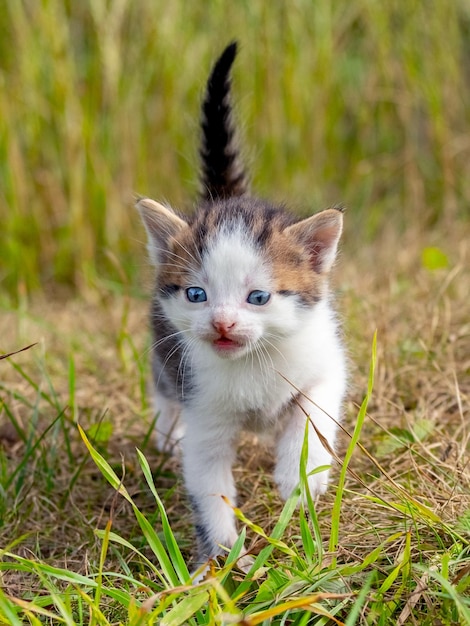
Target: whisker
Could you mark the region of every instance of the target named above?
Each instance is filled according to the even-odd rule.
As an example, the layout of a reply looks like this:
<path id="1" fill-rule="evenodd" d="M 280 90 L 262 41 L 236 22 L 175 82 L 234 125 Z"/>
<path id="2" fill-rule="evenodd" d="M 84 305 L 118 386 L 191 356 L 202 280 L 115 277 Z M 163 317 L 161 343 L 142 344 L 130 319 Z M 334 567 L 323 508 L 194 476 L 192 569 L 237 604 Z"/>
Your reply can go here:
<path id="1" fill-rule="evenodd" d="M 171 262 L 164 262 L 160 264 L 163 268 L 167 265 L 171 267 L 178 267 L 183 270 L 188 270 L 187 260 L 179 254 L 170 250 L 165 247 L 158 247 L 153 244 L 152 245 L 153 250 L 160 252 L 171 257 L 173 257 L 177 260 L 181 261 L 181 265 L 176 265 L 176 263 Z M 178 242 L 178 244 L 197 264 L 201 259 L 196 259 L 192 253 L 188 250 L 182 244 Z M 199 258 L 200 256 L 199 252 L 198 254 Z"/>
<path id="2" fill-rule="evenodd" d="M 197 340 L 191 336 L 189 342 L 185 346 L 182 355 L 180 364 L 178 368 L 178 372 L 177 383 L 180 376 L 180 370 L 181 372 L 181 397 L 184 398 L 185 392 L 185 380 L 186 370 L 188 362 L 188 354 L 191 358 L 190 371 L 190 377 L 192 373 L 192 364 L 194 357 L 194 351 L 192 348 L 194 344 L 197 344 Z"/>
<path id="3" fill-rule="evenodd" d="M 256 347 L 260 358 L 260 366 L 262 366 L 262 370 L 264 377 L 265 384 L 268 384 L 270 376 L 270 369 L 272 374 L 274 370 L 274 365 L 271 356 L 262 343 L 258 343 Z M 269 357 L 269 362 L 267 361 Z"/>
<path id="4" fill-rule="evenodd" d="M 147 357 L 149 354 L 166 341 L 167 341 L 179 335 L 183 335 L 189 331 L 185 330 L 182 330 L 169 334 L 154 342 L 144 350 L 140 357 L 141 358 Z"/>
<path id="5" fill-rule="evenodd" d="M 277 346 L 268 339 L 268 337 L 272 337 L 276 339 L 280 338 L 275 335 L 267 333 L 267 334 L 263 336 L 262 341 L 263 343 L 267 344 L 279 354 L 286 364 L 287 366 L 288 362 L 285 356 Z M 272 363 L 272 358 L 271 361 Z"/>
<path id="6" fill-rule="evenodd" d="M 161 370 L 158 378 L 155 382 L 155 386 L 158 388 L 159 383 L 164 372 L 166 366 L 169 361 L 173 356 L 175 354 L 181 349 L 182 343 L 180 339 L 176 344 L 170 351 L 167 355 L 161 367 Z"/>

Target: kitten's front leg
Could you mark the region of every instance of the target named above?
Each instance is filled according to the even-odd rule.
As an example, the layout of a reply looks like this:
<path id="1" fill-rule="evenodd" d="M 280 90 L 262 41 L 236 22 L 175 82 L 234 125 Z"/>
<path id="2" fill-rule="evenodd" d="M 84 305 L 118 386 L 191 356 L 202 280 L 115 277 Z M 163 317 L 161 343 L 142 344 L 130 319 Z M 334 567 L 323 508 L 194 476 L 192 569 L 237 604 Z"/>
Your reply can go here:
<path id="1" fill-rule="evenodd" d="M 183 463 L 185 483 L 193 511 L 197 541 L 197 566 L 223 553 L 221 545 L 230 548 L 238 537 L 233 510 L 223 499 L 222 495 L 227 497 L 235 505 L 236 491 L 232 473 L 232 466 L 235 456 L 235 449 L 233 443 L 234 430 L 218 426 L 214 428 L 205 420 L 198 421 L 195 415 L 186 416 L 187 429 L 183 443 Z"/>
<path id="2" fill-rule="evenodd" d="M 278 486 L 281 497 L 286 500 L 300 481 L 300 457 L 305 435 L 306 415 L 298 405 L 293 405 L 288 414 L 284 418 L 284 425 L 278 437 L 277 444 L 277 462 L 274 477 Z M 299 402 L 305 409 L 313 423 L 332 449 L 334 448 L 337 426 L 336 422 L 339 418 L 341 391 L 325 385 L 311 390 L 306 396 L 311 398 L 315 403 L 310 402 L 303 397 L 299 397 Z M 308 475 L 316 468 L 331 464 L 332 456 L 324 446 L 310 423 L 308 430 L 308 454 L 306 471 Z M 308 481 L 310 492 L 313 498 L 325 492 L 328 486 L 329 470 L 325 470 L 308 476 Z"/>
<path id="3" fill-rule="evenodd" d="M 154 400 L 154 406 L 157 417 L 155 427 L 156 443 L 157 449 L 161 452 L 173 453 L 179 450 L 181 440 L 184 434 L 184 427 L 179 419 L 181 407 L 179 402 L 169 399 L 162 395 L 159 391 L 155 391 Z"/>

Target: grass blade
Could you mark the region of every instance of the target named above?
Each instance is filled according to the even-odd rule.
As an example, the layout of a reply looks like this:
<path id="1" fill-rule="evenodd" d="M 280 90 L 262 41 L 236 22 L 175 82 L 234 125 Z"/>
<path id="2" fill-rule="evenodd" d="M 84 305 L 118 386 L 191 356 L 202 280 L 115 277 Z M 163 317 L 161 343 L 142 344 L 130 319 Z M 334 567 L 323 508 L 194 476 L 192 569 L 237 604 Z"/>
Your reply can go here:
<path id="1" fill-rule="evenodd" d="M 115 490 L 119 492 L 127 501 L 133 505 L 132 499 L 115 472 L 104 458 L 91 444 L 87 436 L 81 426 L 77 424 L 78 429 L 81 436 L 93 460 L 102 474 Z"/>
<path id="2" fill-rule="evenodd" d="M 208 599 L 208 593 L 205 589 L 203 592 L 197 591 L 195 587 L 195 592 L 184 598 L 163 617 L 160 622 L 161 626 L 180 626 L 186 623 L 195 613 L 201 609 L 203 605 L 207 603 Z"/>
<path id="3" fill-rule="evenodd" d="M 368 382 L 367 392 L 360 409 L 352 436 L 347 449 L 344 460 L 343 460 L 331 517 L 331 530 L 329 544 L 329 552 L 333 554 L 332 567 L 336 567 L 337 561 L 336 555 L 338 546 L 341 511 L 342 500 L 344 487 L 348 466 L 356 446 L 358 442 L 367 411 L 367 407 L 371 398 L 372 394 L 376 365 L 377 351 L 377 333 L 375 332 L 373 337 L 371 361 Z"/>
<path id="4" fill-rule="evenodd" d="M 160 515 L 167 548 L 180 583 L 185 584 L 190 583 L 190 576 L 184 559 L 170 526 L 164 506 L 157 492 L 149 465 L 147 460 L 141 451 L 137 448 L 137 452 L 140 464 L 148 485 L 156 501 Z"/>

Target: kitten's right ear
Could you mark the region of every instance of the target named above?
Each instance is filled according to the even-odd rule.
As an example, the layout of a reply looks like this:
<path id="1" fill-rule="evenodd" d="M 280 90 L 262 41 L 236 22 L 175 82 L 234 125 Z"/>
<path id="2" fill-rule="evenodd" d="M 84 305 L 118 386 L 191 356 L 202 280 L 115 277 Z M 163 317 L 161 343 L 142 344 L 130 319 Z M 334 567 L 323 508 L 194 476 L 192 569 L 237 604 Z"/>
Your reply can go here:
<path id="1" fill-rule="evenodd" d="M 184 229 L 188 228 L 188 224 L 171 209 L 149 198 L 140 198 L 136 204 L 148 235 L 148 249 L 151 261 L 156 266 L 160 264 L 163 253 L 169 249 L 169 241 Z"/>

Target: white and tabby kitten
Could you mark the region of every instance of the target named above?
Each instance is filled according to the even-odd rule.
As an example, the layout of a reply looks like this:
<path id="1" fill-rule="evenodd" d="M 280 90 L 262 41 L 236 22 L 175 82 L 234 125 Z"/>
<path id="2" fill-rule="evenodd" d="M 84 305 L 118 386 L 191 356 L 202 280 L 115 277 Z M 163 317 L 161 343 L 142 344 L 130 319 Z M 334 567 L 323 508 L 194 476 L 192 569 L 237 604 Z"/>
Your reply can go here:
<path id="1" fill-rule="evenodd" d="M 299 482 L 299 464 L 306 423 L 302 405 L 317 429 L 333 449 L 345 386 L 345 359 L 328 293 L 328 275 L 334 261 L 341 232 L 343 216 L 340 209 L 327 209 L 301 221 L 283 209 L 249 195 L 247 181 L 235 145 L 230 100 L 230 70 L 236 54 L 236 43 L 227 47 L 216 63 L 208 81 L 203 107 L 201 160 L 204 193 L 193 215 L 186 216 L 145 197 L 137 202 L 149 239 L 149 251 L 157 273 L 151 316 L 153 336 L 153 373 L 159 449 L 169 450 L 181 444 L 185 482 L 193 510 L 198 547 L 199 564 L 231 547 L 238 536 L 233 512 L 220 495 L 235 503 L 236 493 L 232 472 L 238 438 L 242 430 L 272 434 L 277 458 L 274 476 L 281 496 L 286 500 Z M 308 444 L 308 472 L 331 463 L 331 456 L 310 424 Z M 327 490 L 328 469 L 309 476 L 309 486 L 313 497 Z M 287 380 L 304 393 L 299 394 Z"/>

